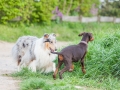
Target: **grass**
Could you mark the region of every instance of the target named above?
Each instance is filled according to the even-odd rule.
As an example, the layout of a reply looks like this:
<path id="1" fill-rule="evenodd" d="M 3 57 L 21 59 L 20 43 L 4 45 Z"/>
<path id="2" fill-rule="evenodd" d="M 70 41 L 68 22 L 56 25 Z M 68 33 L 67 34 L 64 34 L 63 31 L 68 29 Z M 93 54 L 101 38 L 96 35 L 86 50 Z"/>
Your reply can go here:
<path id="1" fill-rule="evenodd" d="M 90 32 L 94 33 L 95 37 L 97 35 L 101 36 L 101 37 L 105 35 L 104 31 L 105 32 L 107 32 L 106 34 L 114 33 L 115 32 L 119 30 L 120 26 L 119 24 L 107 23 L 68 23 L 64 22 L 59 24 L 52 23 L 51 25 L 47 26 L 35 24 L 30 26 L 22 25 L 24 26 L 13 27 L 2 25 L 0 25 L 0 33 L 3 33 L 0 36 L 0 40 L 8 41 L 11 42 L 15 42 L 18 38 L 19 37 L 25 35 L 29 35 L 41 37 L 44 33 L 49 33 L 53 32 L 57 35 L 57 39 L 60 41 L 75 41 L 80 39 L 77 35 L 81 32 L 87 31 Z"/>
<path id="2" fill-rule="evenodd" d="M 13 27 L 2 25 L 0 25 L 0 33 L 3 33 L 0 35 L 0 39 L 3 40 L 10 42 L 14 42 L 18 39 L 17 38 L 23 35 L 34 35 L 40 37 L 45 33 L 50 33 L 52 32 L 56 33 L 58 41 L 72 41 L 74 45 L 75 44 L 76 44 L 80 41 L 81 37 L 78 37 L 78 34 L 85 31 L 93 33 L 95 40 L 89 43 L 88 52 L 85 58 L 85 64 L 87 73 L 84 75 L 82 74 L 81 69 L 79 63 L 74 63 L 76 69 L 72 72 L 65 72 L 63 75 L 63 80 L 59 80 L 58 74 L 57 76 L 57 80 L 53 80 L 52 75 L 52 73 L 46 74 L 42 74 L 38 72 L 34 73 L 26 69 L 24 69 L 20 72 L 13 73 L 12 76 L 16 77 L 20 77 L 22 79 L 22 83 L 20 84 L 21 90 L 33 90 L 37 89 L 48 90 L 78 90 L 74 87 L 77 86 L 82 86 L 81 90 L 84 88 L 87 90 L 120 90 L 120 26 L 119 24 L 109 23 L 74 23 L 62 22 L 64 23 L 57 24 L 53 23 L 49 26 L 39 25 L 25 26 Z M 57 59 L 55 62 L 57 63 Z"/>
<path id="3" fill-rule="evenodd" d="M 84 77 L 84 76 L 80 70 L 75 70 L 74 72 L 70 73 L 71 72 L 66 72 L 63 74 L 64 78 L 63 80 L 60 80 L 57 75 L 57 79 L 55 80 L 53 80 L 52 75 L 52 73 L 46 74 L 40 74 L 39 72 L 35 73 L 34 73 L 30 71 L 25 68 L 21 72 L 12 74 L 12 76 L 16 77 L 20 77 L 21 78 L 23 82 L 20 85 L 21 90 L 33 90 L 42 88 L 40 89 L 45 90 L 78 90 L 74 87 L 77 86 L 83 87 L 82 88 L 81 90 L 85 89 L 88 90 L 119 90 L 120 86 L 120 81 L 116 78 L 111 77 L 113 76 L 109 76 L 106 78 L 96 79 L 88 78 Z"/>

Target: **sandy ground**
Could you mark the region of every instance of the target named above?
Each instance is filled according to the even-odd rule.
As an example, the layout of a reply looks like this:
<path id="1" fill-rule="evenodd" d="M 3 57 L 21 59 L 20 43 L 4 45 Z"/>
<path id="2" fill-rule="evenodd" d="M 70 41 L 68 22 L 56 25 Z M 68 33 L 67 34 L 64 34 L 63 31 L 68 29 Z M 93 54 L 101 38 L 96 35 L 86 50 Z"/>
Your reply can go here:
<path id="1" fill-rule="evenodd" d="M 17 67 L 15 63 L 14 64 L 11 56 L 11 48 L 12 48 L 14 44 L 13 43 L 9 43 L 1 41 L 0 42 L 0 90 L 18 90 L 19 89 L 19 85 L 18 85 L 20 81 L 19 80 L 15 80 L 14 78 L 7 76 L 8 75 L 13 72 L 17 70 Z"/>
<path id="2" fill-rule="evenodd" d="M 19 86 L 20 80 L 16 80 L 15 78 L 8 76 L 9 74 L 14 72 L 17 71 L 17 67 L 15 62 L 13 62 L 12 55 L 11 54 L 11 50 L 14 45 L 14 43 L 10 43 L 2 41 L 0 41 L 0 90 L 19 90 Z M 69 43 L 63 42 L 58 42 L 58 48 L 60 48 L 64 46 L 69 45 Z"/>

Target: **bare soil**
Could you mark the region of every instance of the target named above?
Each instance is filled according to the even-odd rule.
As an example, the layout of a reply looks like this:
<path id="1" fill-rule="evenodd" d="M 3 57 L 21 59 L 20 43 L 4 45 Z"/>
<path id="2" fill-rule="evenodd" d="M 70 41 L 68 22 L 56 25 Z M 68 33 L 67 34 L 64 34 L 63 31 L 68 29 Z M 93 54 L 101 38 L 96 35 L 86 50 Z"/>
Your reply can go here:
<path id="1" fill-rule="evenodd" d="M 19 83 L 22 81 L 18 80 L 14 79 L 16 78 L 10 77 L 10 74 L 16 71 L 17 71 L 17 66 L 15 62 L 14 63 L 12 57 L 11 52 L 12 48 L 14 45 L 14 43 L 10 43 L 2 41 L 0 41 L 0 90 L 19 90 Z M 60 48 L 64 46 L 69 45 L 69 43 L 67 42 L 58 42 L 58 48 Z"/>
<path id="2" fill-rule="evenodd" d="M 0 42 L 0 90 L 18 90 L 19 89 L 19 85 L 18 85 L 20 81 L 21 80 L 16 80 L 12 77 L 9 76 L 10 73 L 12 73 L 17 70 L 17 65 L 16 67 L 15 63 L 13 63 L 11 54 L 11 50 L 14 44 L 15 43 L 9 43 L 1 41 Z"/>

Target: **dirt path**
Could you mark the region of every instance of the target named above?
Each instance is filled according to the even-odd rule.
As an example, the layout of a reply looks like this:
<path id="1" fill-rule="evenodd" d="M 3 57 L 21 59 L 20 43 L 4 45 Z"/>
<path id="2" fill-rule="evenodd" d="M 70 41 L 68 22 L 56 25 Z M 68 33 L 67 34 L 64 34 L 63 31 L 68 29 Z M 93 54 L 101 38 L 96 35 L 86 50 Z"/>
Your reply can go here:
<path id="1" fill-rule="evenodd" d="M 11 53 L 11 50 L 14 44 L 15 43 L 10 43 L 2 41 L 0 41 L 0 90 L 19 90 L 19 84 L 20 80 L 16 80 L 12 77 L 6 76 L 9 75 L 9 74 L 14 72 L 17 71 L 17 67 L 15 63 L 13 61 Z M 68 45 L 68 43 L 64 42 L 58 42 L 58 48 Z"/>
<path id="2" fill-rule="evenodd" d="M 0 42 L 0 90 L 18 90 L 19 89 L 19 85 L 18 85 L 20 81 L 19 80 L 15 80 L 14 78 L 7 76 L 8 75 L 13 72 L 17 70 L 17 68 L 15 64 L 16 63 L 13 63 L 11 55 L 11 48 L 12 48 L 14 44 L 13 43 L 9 43 L 1 41 Z"/>

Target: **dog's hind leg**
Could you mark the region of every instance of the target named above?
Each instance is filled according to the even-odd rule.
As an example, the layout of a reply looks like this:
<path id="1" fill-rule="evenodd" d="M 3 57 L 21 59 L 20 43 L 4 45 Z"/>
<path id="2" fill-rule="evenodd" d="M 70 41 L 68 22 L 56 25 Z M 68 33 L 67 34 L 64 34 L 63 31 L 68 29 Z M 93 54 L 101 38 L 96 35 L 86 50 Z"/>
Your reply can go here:
<path id="1" fill-rule="evenodd" d="M 69 68 L 65 66 L 59 73 L 59 78 L 62 79 L 62 75 L 65 71 L 69 70 L 70 66 Z"/>
<path id="2" fill-rule="evenodd" d="M 56 79 L 56 74 L 57 74 L 59 69 L 63 63 L 63 61 L 59 61 L 58 59 L 58 64 L 56 69 L 54 73 L 53 74 L 53 78 Z"/>
<path id="3" fill-rule="evenodd" d="M 21 66 L 20 67 L 21 59 L 21 55 L 19 55 L 17 61 L 17 65 L 18 69 L 17 69 L 19 73 Z"/>
<path id="4" fill-rule="evenodd" d="M 23 62 L 21 61 L 19 61 L 18 66 L 18 72 L 21 70 Z"/>
<path id="5" fill-rule="evenodd" d="M 65 65 L 65 67 L 59 72 L 59 76 L 61 80 L 62 78 L 62 74 L 66 71 L 70 71 L 70 72 L 74 70 L 72 68 L 71 70 L 72 62 L 66 62 Z M 64 60 L 66 61 L 68 60 Z"/>
<path id="6" fill-rule="evenodd" d="M 20 70 L 21 70 L 19 65 L 17 68 L 18 73 Z"/>

